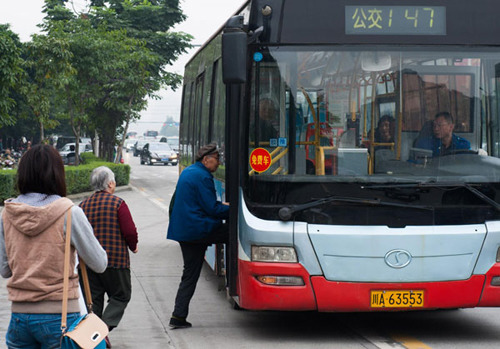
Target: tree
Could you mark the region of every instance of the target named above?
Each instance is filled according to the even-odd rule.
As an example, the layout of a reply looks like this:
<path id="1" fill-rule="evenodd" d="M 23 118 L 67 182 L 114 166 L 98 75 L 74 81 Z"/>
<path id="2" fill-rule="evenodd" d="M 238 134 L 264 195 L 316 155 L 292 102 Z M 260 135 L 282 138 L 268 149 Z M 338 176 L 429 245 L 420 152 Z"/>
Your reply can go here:
<path id="1" fill-rule="evenodd" d="M 95 11 L 89 15 L 95 26 L 98 22 L 107 26 L 109 30 L 125 29 L 128 36 L 144 43 L 144 47 L 149 50 L 149 54 L 141 50 L 141 55 L 147 55 L 149 59 L 137 60 L 137 57 L 130 57 L 129 63 L 133 73 L 121 81 L 123 96 L 121 107 L 116 106 L 115 112 L 122 112 L 125 126 L 121 135 L 121 142 L 118 149 L 120 152 L 130 122 L 139 116 L 138 112 L 146 106 L 146 97 L 159 98 L 154 93 L 164 86 L 175 90 L 181 83 L 181 76 L 168 72 L 166 68 L 170 64 L 189 47 L 190 35 L 183 33 L 174 33 L 169 30 L 177 23 L 185 19 L 177 0 L 159 0 L 155 1 L 141 0 L 112 0 L 110 1 L 91 1 Z M 108 129 L 108 134 L 116 130 Z"/>
<path id="2" fill-rule="evenodd" d="M 141 41 L 126 36 L 126 31 L 112 31 L 106 34 L 109 51 L 108 57 L 113 61 L 118 63 L 100 74 L 101 84 L 104 88 L 102 97 L 97 106 L 99 112 L 94 113 L 94 124 L 103 140 L 102 150 L 107 159 L 112 159 L 116 138 L 124 139 L 130 122 L 139 117 L 139 111 L 145 108 L 146 102 L 145 97 L 152 88 L 160 88 L 153 85 L 158 83 L 150 78 L 149 66 L 155 62 L 157 56 L 151 53 Z M 124 125 L 119 138 L 116 131 Z M 118 154 L 124 143 L 120 142 Z M 102 115 L 106 115 L 106 123 L 102 119 Z"/>
<path id="3" fill-rule="evenodd" d="M 80 63 L 84 63 L 85 59 L 93 62 L 90 66 L 92 72 L 99 72 L 95 81 L 96 74 L 75 74 L 75 84 L 68 85 L 66 95 L 73 94 L 68 104 L 68 113 L 70 120 L 89 120 L 87 124 L 96 129 L 100 136 L 102 153 L 106 159 L 111 160 L 117 138 L 124 139 L 130 122 L 139 117 L 139 112 L 146 107 L 146 97 L 156 97 L 155 92 L 164 87 L 175 89 L 181 83 L 181 76 L 168 72 L 166 67 L 190 46 L 191 35 L 170 32 L 171 27 L 186 18 L 181 12 L 178 0 L 130 0 L 90 1 L 92 6 L 90 12 L 79 16 L 71 15 L 64 6 L 65 0 L 46 0 L 44 30 L 49 33 L 58 28 L 58 23 L 63 23 L 65 33 L 76 38 L 80 30 L 74 30 L 86 20 L 96 30 L 96 36 L 90 34 L 90 28 L 85 33 L 99 44 L 94 45 L 81 37 L 76 41 L 72 40 L 73 66 L 79 72 L 85 64 L 79 65 L 77 61 L 82 57 L 83 45 L 76 45 L 84 42 L 96 49 L 83 57 Z M 90 92 L 85 109 L 79 108 L 75 98 L 82 95 L 80 88 Z M 117 130 L 121 130 L 121 137 L 117 137 Z M 86 87 L 82 87 L 83 82 L 90 83 Z M 108 59 L 103 62 L 102 57 Z"/>
<path id="4" fill-rule="evenodd" d="M 178 0 L 119 0 L 95 1 L 90 1 L 96 11 L 90 17 L 95 24 L 105 24 L 110 30 L 125 29 L 128 36 L 145 42 L 147 48 L 157 55 L 158 59 L 150 68 L 153 77 L 159 80 L 168 87 L 175 89 L 181 81 L 181 77 L 166 70 L 166 68 L 174 62 L 180 54 L 185 53 L 187 48 L 192 47 L 189 43 L 192 39 L 191 35 L 180 32 L 176 33 L 169 30 L 175 25 L 185 20 L 185 16 L 180 9 Z"/>
<path id="5" fill-rule="evenodd" d="M 71 64 L 75 71 L 61 96 L 61 101 L 66 107 L 65 112 L 70 121 L 71 126 L 76 139 L 76 147 L 75 152 L 79 152 L 79 139 L 83 129 L 86 125 L 93 124 L 92 128 L 101 132 L 104 126 L 111 123 L 103 120 L 103 115 L 113 119 L 106 111 L 118 105 L 116 100 L 122 98 L 123 90 L 129 86 L 122 87 L 119 83 L 123 79 L 133 75 L 134 71 L 128 67 L 129 56 L 134 55 L 146 59 L 138 54 L 140 47 L 135 41 L 127 37 L 123 31 L 108 31 L 102 28 L 93 28 L 87 19 L 79 18 L 65 24 L 66 35 L 72 55 Z M 115 130 L 119 126 L 112 122 Z"/>
<path id="6" fill-rule="evenodd" d="M 22 80 L 24 73 L 22 66 L 24 60 L 21 58 L 22 46 L 17 35 L 10 30 L 8 25 L 0 25 L 0 128 L 14 124 L 16 119 L 12 113 L 13 110 L 16 104 L 14 95 L 18 89 Z"/>
<path id="7" fill-rule="evenodd" d="M 62 32 L 58 31 L 53 31 L 47 35 L 34 35 L 32 41 L 27 44 L 26 49 L 26 66 L 29 76 L 27 83 L 23 87 L 23 91 L 35 117 L 40 127 L 40 141 L 45 140 L 45 130 L 53 128 L 58 125 L 58 121 L 52 111 L 53 105 L 58 93 L 68 85 L 70 78 L 75 72 L 71 65 L 70 61 L 72 54 L 69 50 L 69 44 Z"/>

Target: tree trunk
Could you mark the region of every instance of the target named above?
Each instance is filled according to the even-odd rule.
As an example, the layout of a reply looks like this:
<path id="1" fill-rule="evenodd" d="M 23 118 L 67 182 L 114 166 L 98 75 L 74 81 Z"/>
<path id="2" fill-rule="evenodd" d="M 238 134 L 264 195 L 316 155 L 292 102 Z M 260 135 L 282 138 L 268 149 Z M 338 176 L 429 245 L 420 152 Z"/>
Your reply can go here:
<path id="1" fill-rule="evenodd" d="M 130 117 L 128 116 L 126 120 L 126 124 L 124 128 L 124 129 L 120 143 L 117 148 L 117 155 L 115 158 L 115 163 L 120 163 L 122 151 L 123 151 L 123 146 L 126 138 L 126 134 L 127 134 L 130 121 Z"/>
<path id="2" fill-rule="evenodd" d="M 45 138 L 44 133 L 44 126 L 42 121 L 40 121 L 40 143 L 42 143 Z"/>

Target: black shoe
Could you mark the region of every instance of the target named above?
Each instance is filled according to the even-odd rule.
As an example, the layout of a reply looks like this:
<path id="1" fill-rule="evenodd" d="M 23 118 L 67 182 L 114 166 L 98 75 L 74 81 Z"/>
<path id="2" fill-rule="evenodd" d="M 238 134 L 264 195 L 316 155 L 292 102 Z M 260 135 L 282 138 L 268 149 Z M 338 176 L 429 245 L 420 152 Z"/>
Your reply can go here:
<path id="1" fill-rule="evenodd" d="M 188 322 L 183 318 L 176 317 L 172 316 L 169 323 L 170 328 L 174 329 L 181 328 L 187 328 L 192 327 L 192 324 Z"/>

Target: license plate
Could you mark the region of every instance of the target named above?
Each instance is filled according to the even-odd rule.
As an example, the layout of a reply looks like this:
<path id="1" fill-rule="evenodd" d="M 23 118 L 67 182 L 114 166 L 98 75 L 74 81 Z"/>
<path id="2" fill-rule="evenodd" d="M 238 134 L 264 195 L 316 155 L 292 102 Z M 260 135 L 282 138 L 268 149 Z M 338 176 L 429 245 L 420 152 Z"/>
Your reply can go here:
<path id="1" fill-rule="evenodd" d="M 168 158 L 162 158 L 161 161 L 167 161 L 170 159 Z"/>
<path id="2" fill-rule="evenodd" d="M 424 306 L 424 290 L 414 290 L 380 291 L 371 291 L 370 300 L 370 306 L 373 308 L 401 308 L 420 307 Z"/>

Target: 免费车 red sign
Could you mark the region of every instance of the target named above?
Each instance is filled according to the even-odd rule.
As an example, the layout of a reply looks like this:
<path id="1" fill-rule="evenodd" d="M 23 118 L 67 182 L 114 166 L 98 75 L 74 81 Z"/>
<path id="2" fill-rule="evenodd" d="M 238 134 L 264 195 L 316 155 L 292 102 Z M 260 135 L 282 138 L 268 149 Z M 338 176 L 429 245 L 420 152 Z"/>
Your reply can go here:
<path id="1" fill-rule="evenodd" d="M 250 157 L 250 165 L 253 170 L 260 173 L 260 172 L 264 172 L 270 168 L 272 159 L 271 155 L 266 149 L 262 148 L 256 148 L 251 152 Z"/>

